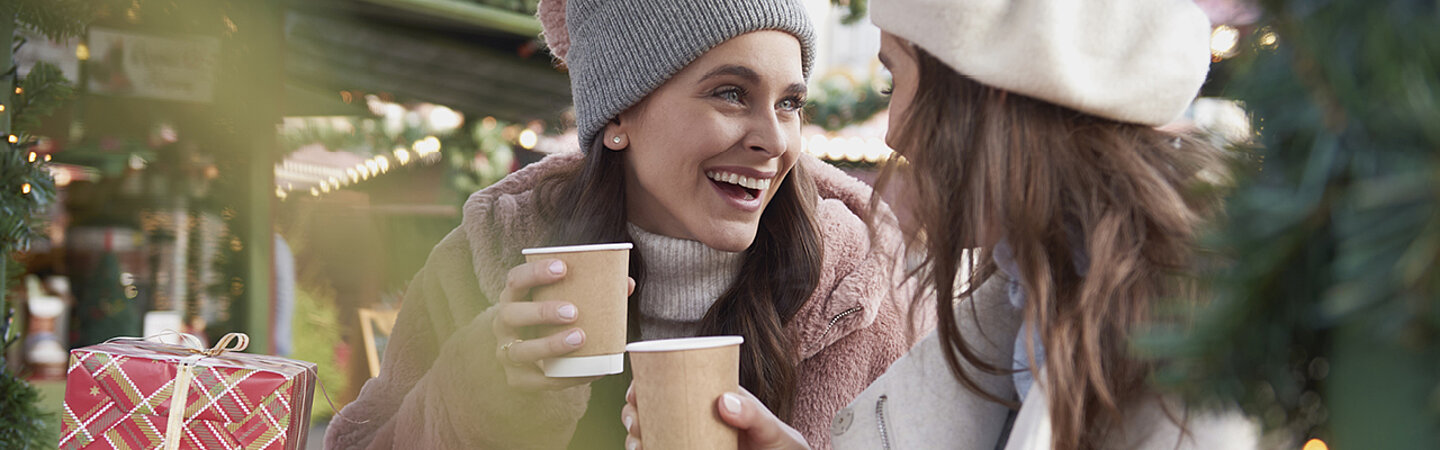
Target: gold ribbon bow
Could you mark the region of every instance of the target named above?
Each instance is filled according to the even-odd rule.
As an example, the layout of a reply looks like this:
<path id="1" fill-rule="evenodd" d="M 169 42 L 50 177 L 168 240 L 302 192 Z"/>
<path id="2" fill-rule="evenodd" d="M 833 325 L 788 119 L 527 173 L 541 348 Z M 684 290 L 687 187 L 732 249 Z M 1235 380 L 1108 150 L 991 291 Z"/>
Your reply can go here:
<path id="1" fill-rule="evenodd" d="M 116 337 L 109 339 L 104 343 L 119 342 L 145 342 L 168 336 L 174 336 L 179 340 L 179 344 L 160 343 L 168 345 L 179 345 L 183 351 L 208 357 L 214 357 L 232 351 L 236 352 L 245 350 L 249 346 L 250 339 L 247 334 L 236 332 L 229 333 L 222 337 L 215 345 L 208 349 L 204 348 L 201 339 L 194 335 L 167 329 L 163 332 L 145 337 Z"/>
<path id="2" fill-rule="evenodd" d="M 187 344 L 184 349 L 196 355 L 181 360 L 174 384 L 163 447 L 167 450 L 177 450 L 180 443 L 186 401 L 193 374 L 193 369 L 200 359 L 218 356 L 230 351 L 244 351 L 249 345 L 249 336 L 243 333 L 228 333 L 209 349 L 204 349 L 198 338 L 188 334 L 175 333 L 181 335 L 181 341 Z"/>
<path id="3" fill-rule="evenodd" d="M 250 339 L 247 334 L 234 332 L 225 335 L 213 346 L 209 349 L 195 348 L 201 346 L 187 347 L 186 350 L 193 353 L 202 354 L 208 357 L 215 357 L 227 352 L 233 351 L 237 352 L 245 350 L 249 346 Z M 184 335 L 192 337 L 191 335 Z"/>

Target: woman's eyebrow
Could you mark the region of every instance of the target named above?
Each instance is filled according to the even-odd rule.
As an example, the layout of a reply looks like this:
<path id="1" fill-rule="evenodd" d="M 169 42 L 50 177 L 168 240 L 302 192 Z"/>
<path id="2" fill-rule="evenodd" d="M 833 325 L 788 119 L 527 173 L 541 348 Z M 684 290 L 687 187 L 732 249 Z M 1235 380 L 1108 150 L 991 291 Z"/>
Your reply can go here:
<path id="1" fill-rule="evenodd" d="M 710 71 L 700 79 L 701 82 L 713 78 L 723 76 L 735 76 L 753 84 L 758 84 L 762 81 L 759 74 L 753 70 L 747 67 L 739 65 L 724 65 Z M 785 95 L 802 95 L 808 92 L 807 86 L 803 83 L 793 83 L 784 89 Z"/>
<path id="2" fill-rule="evenodd" d="M 760 76 L 755 71 L 747 67 L 739 65 L 723 65 L 709 72 L 701 78 L 702 82 L 711 78 L 722 76 L 735 76 L 752 83 L 760 83 Z"/>

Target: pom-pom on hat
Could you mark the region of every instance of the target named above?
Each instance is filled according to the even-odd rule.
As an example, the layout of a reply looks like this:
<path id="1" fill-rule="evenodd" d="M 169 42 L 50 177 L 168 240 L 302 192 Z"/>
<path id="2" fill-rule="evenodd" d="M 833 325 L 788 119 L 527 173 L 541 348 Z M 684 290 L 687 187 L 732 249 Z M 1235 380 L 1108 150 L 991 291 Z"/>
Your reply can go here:
<path id="1" fill-rule="evenodd" d="M 542 25 L 544 40 L 552 55 L 563 61 L 568 53 L 570 39 L 566 25 L 565 14 L 566 0 L 544 0 L 539 3 L 537 9 L 537 15 Z"/>
<path id="2" fill-rule="evenodd" d="M 1206 15 L 1190 0 L 871 0 L 871 20 L 883 30 L 911 42 L 958 72 L 983 84 L 1118 121 L 1160 126 L 1180 116 L 1197 94 L 1208 73 L 1210 24 Z"/>
<path id="3" fill-rule="evenodd" d="M 541 0 L 537 13 L 544 29 L 545 40 L 554 55 L 565 63 L 569 70 L 581 149 L 587 151 L 605 124 L 639 101 L 705 52 L 733 37 L 757 30 L 780 30 L 794 35 L 801 44 L 803 70 L 807 80 L 814 56 L 814 30 L 804 6 L 796 0 Z"/>

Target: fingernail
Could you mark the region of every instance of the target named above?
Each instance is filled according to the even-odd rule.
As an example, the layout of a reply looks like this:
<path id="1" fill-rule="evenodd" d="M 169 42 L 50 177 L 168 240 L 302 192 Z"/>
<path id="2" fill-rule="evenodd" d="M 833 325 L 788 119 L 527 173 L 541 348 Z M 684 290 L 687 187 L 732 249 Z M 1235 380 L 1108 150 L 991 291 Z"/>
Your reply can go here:
<path id="1" fill-rule="evenodd" d="M 724 408 L 732 414 L 739 414 L 741 411 L 741 403 L 738 397 L 730 393 L 724 393 L 722 396 Z"/>
<path id="2" fill-rule="evenodd" d="M 623 419 L 623 423 L 625 428 L 627 432 L 631 429 L 633 422 L 633 417 L 626 415 Z"/>
<path id="3" fill-rule="evenodd" d="M 631 396 L 633 392 L 634 388 L 633 382 L 627 389 L 626 396 L 627 398 Z"/>
<path id="4" fill-rule="evenodd" d="M 626 445 L 626 449 L 629 450 L 636 450 L 638 447 L 639 442 L 636 440 L 627 440 Z"/>
<path id="5" fill-rule="evenodd" d="M 553 274 L 559 275 L 563 273 L 565 269 L 565 264 L 561 261 L 557 260 L 552 262 L 549 266 L 549 271 Z"/>
<path id="6" fill-rule="evenodd" d="M 572 346 L 577 346 L 581 344 L 583 340 L 582 332 L 578 331 L 572 332 L 564 338 L 565 343 Z"/>

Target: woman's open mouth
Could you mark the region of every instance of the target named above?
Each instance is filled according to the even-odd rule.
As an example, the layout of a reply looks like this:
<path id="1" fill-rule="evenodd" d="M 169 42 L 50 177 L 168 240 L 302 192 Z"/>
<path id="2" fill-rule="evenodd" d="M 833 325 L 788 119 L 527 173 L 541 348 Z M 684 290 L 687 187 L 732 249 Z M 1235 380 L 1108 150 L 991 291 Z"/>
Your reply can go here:
<path id="1" fill-rule="evenodd" d="M 747 211 L 755 211 L 759 209 L 762 194 L 769 189 L 772 178 L 755 178 L 728 172 L 715 170 L 706 172 L 706 176 L 719 193 L 737 207 Z"/>

